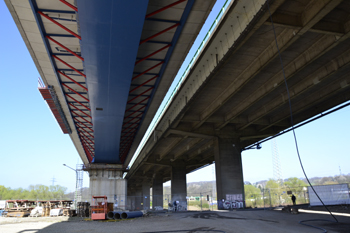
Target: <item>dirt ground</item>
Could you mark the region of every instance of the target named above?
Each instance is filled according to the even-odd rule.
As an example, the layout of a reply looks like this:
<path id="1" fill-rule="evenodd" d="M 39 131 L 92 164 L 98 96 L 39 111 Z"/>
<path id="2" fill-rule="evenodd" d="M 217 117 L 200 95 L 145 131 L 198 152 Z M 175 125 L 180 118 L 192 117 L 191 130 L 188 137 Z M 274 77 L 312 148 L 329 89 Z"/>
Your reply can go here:
<path id="1" fill-rule="evenodd" d="M 278 233 L 283 232 L 290 233 L 295 232 L 302 233 L 323 232 L 319 230 L 299 224 L 299 221 L 306 220 L 321 219 L 329 221 L 314 221 L 306 223 L 327 229 L 331 233 L 335 232 L 346 233 L 350 233 L 350 215 L 340 216 L 336 216 L 339 223 L 328 222 L 332 219 L 330 215 L 304 212 L 297 214 L 292 214 L 279 210 L 253 210 L 233 211 L 207 211 L 203 212 L 195 211 L 171 213 L 164 212 L 152 213 L 144 217 L 132 219 L 113 221 L 96 221 L 86 220 L 76 217 L 71 218 L 65 217 L 23 218 L 0 218 L 0 233 L 80 233 L 121 232 L 135 232 L 145 233 L 152 232 L 156 233 L 167 232 L 196 232 L 200 233 L 207 232 L 224 232 L 228 233 L 233 232 L 259 232 Z"/>

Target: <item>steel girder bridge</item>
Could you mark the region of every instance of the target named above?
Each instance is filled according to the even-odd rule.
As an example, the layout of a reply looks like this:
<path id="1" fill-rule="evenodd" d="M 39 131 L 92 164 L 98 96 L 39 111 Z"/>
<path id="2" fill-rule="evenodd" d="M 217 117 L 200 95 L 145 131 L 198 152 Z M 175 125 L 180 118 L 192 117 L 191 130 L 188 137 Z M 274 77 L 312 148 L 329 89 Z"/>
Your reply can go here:
<path id="1" fill-rule="evenodd" d="M 205 20 L 215 1 L 175 0 L 159 1 L 155 0 L 123 1 L 49 0 L 31 0 L 25 1 L 5 0 L 8 7 L 42 78 L 39 90 L 51 109 L 64 134 L 69 134 L 84 164 L 95 163 L 122 164 L 126 167 L 135 151 Z"/>

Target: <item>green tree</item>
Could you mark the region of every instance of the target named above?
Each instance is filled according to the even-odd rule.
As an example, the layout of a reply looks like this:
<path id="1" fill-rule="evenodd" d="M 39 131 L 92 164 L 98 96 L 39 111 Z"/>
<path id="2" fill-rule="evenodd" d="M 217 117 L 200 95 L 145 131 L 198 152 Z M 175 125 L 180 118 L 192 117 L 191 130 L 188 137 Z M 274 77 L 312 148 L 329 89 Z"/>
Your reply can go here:
<path id="1" fill-rule="evenodd" d="M 249 206 L 252 207 L 263 206 L 263 201 L 260 189 L 255 187 L 252 185 L 244 185 L 245 196 L 246 206 L 249 207 Z"/>
<path id="2" fill-rule="evenodd" d="M 271 203 L 270 204 L 273 206 L 277 206 L 281 204 L 281 200 L 280 196 L 282 192 L 283 194 L 283 190 L 279 183 L 275 180 L 271 179 L 269 179 L 266 184 L 265 187 L 265 191 L 269 193 L 264 195 L 267 197 L 266 201 Z"/>

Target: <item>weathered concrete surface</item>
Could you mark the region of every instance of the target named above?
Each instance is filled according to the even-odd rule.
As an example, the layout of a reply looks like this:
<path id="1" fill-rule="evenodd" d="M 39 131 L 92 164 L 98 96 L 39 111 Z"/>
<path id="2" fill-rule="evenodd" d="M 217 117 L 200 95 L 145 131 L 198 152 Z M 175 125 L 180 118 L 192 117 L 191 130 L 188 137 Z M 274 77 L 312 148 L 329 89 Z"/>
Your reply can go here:
<path id="1" fill-rule="evenodd" d="M 122 179 L 122 173 L 120 165 L 100 165 L 92 164 L 86 169 L 89 173 L 90 181 L 90 192 L 91 196 L 107 196 L 107 202 L 114 202 L 115 195 L 118 200 L 118 208 L 122 209 L 126 209 L 127 197 L 127 180 Z"/>
<path id="2" fill-rule="evenodd" d="M 144 181 L 142 184 L 142 192 L 143 206 L 143 210 L 149 210 L 150 208 L 150 182 L 148 181 Z"/>
<path id="3" fill-rule="evenodd" d="M 243 176 L 241 156 L 241 151 L 239 141 L 240 140 L 228 138 L 218 138 L 217 142 L 215 146 L 215 164 L 216 172 L 217 194 L 217 200 L 228 199 L 233 195 L 238 196 L 240 195 L 241 201 L 244 200 L 244 189 Z"/>
<path id="4" fill-rule="evenodd" d="M 350 22 L 348 17 L 350 10 L 349 1 L 339 0 L 310 1 L 284 0 L 267 1 L 271 4 L 268 9 L 266 0 L 247 1 L 237 0 L 231 2 L 218 22 L 218 27 L 208 35 L 208 39 L 195 61 L 168 107 L 126 177 L 132 185 L 136 185 L 146 176 L 151 178 L 156 173 L 162 174 L 165 182 L 172 179 L 171 168 L 175 166 L 185 168 L 187 173 L 214 162 L 222 163 L 226 158 L 225 151 L 217 153 L 215 144 L 218 138 L 235 138 L 239 140 L 240 149 L 243 149 L 271 136 L 275 135 L 292 126 L 288 96 L 284 80 L 287 80 L 293 113 L 293 121 L 295 125 L 350 100 Z M 223 171 L 217 179 L 228 180 L 243 179 L 236 167 L 241 162 L 228 159 L 229 166 L 237 172 L 228 171 L 226 179 Z M 230 181 L 230 192 L 240 188 Z M 284 72 L 282 71 L 279 54 L 283 60 Z M 274 23 L 274 29 L 271 22 L 270 12 Z M 218 192 L 222 189 L 218 181 Z M 275 34 L 278 45 L 276 47 Z"/>
<path id="5" fill-rule="evenodd" d="M 187 198 L 186 200 L 187 192 L 186 173 L 186 169 L 183 165 L 182 167 L 172 167 L 171 186 L 171 190 L 172 198 L 171 202 L 178 201 L 180 205 L 187 208 Z"/>
<path id="6" fill-rule="evenodd" d="M 153 179 L 152 188 L 152 209 L 155 209 L 156 206 L 163 208 L 163 178 L 156 175 Z"/>
<path id="7" fill-rule="evenodd" d="M 318 230 L 298 224 L 299 221 L 310 219 L 331 219 L 330 215 L 312 214 L 289 214 L 278 211 L 268 210 L 265 211 L 261 210 L 255 211 L 253 210 L 249 211 L 217 212 L 219 211 L 205 212 L 175 213 L 162 213 L 158 215 L 114 222 L 105 222 L 79 221 L 79 218 L 73 218 L 69 220 L 60 217 L 56 218 L 50 218 L 57 221 L 56 223 L 48 222 L 39 218 L 30 219 L 34 222 L 23 221 L 21 223 L 20 220 L 15 223 L 3 223 L 0 217 L 0 233 L 17 233 L 21 232 L 38 233 L 59 233 L 63 232 L 72 233 L 84 232 L 88 233 L 121 232 L 129 232 L 133 233 L 140 232 L 158 232 L 182 230 L 182 232 L 188 232 L 191 230 L 195 230 L 200 233 L 200 230 L 214 230 L 229 233 L 233 232 L 236 233 L 256 232 L 265 233 L 293 233 L 297 232 L 302 233 L 319 232 Z M 342 232 L 347 232 L 350 227 L 350 217 L 337 217 L 340 222 L 339 224 L 328 222 L 312 222 L 313 225 L 322 227 L 327 229 L 329 233 Z"/>

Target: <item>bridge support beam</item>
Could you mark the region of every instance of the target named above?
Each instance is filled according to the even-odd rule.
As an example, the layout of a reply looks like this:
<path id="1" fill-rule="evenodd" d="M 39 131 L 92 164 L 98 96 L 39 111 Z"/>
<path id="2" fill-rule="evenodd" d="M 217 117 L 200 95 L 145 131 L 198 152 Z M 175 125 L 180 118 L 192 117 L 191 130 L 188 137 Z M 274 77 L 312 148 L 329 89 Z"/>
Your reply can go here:
<path id="1" fill-rule="evenodd" d="M 215 144 L 215 160 L 216 174 L 217 192 L 218 208 L 223 209 L 239 207 L 244 207 L 244 186 L 242 166 L 241 155 L 241 149 L 239 143 L 239 139 L 225 138 L 221 138 L 219 137 Z M 224 199 L 226 203 L 221 202 Z"/>
<path id="2" fill-rule="evenodd" d="M 125 209 L 127 201 L 127 180 L 122 179 L 122 167 L 119 165 L 91 164 L 83 170 L 89 171 L 90 182 L 90 186 L 91 202 L 92 200 L 92 196 L 107 196 L 108 202 L 115 202 L 114 198 L 117 197 L 118 201 L 118 209 Z"/>
<path id="3" fill-rule="evenodd" d="M 143 210 L 149 210 L 150 208 L 150 182 L 148 181 L 143 181 L 142 186 L 142 192 L 143 206 Z"/>
<path id="4" fill-rule="evenodd" d="M 152 210 L 163 209 L 163 178 L 159 176 L 155 176 L 153 179 L 152 190 Z"/>
<path id="5" fill-rule="evenodd" d="M 171 189 L 172 199 L 171 203 L 172 203 L 176 200 L 177 201 L 179 201 L 179 204 L 187 209 L 187 198 L 186 200 L 187 192 L 186 172 L 186 167 L 182 166 L 174 166 L 172 167 L 171 184 Z"/>

